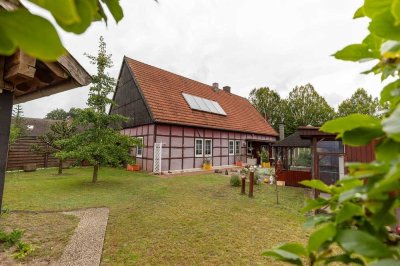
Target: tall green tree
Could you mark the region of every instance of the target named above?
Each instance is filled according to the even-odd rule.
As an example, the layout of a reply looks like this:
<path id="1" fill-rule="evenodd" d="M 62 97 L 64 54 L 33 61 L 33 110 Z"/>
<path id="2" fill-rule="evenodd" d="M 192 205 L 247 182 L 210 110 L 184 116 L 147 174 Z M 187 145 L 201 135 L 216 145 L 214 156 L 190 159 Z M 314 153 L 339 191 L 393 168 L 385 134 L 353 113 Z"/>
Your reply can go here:
<path id="1" fill-rule="evenodd" d="M 58 109 L 55 109 L 46 114 L 45 118 L 47 119 L 56 120 L 63 120 L 67 119 L 68 115 L 68 112 L 61 108 L 56 108 Z"/>
<path id="2" fill-rule="evenodd" d="M 249 96 L 249 100 L 253 105 L 260 113 L 272 126 L 276 130 L 278 131 L 279 125 L 282 121 L 281 98 L 279 94 L 274 90 L 267 87 L 263 87 L 256 89 L 256 88 L 251 91 Z"/>
<path id="3" fill-rule="evenodd" d="M 27 133 L 27 127 L 26 122 L 24 118 L 24 114 L 22 106 L 19 104 L 13 108 L 12 117 L 12 127 L 14 127 L 14 135 L 16 131 L 17 133 L 18 131 L 18 137 L 21 136 L 25 136 Z"/>
<path id="4" fill-rule="evenodd" d="M 38 153 L 49 156 L 47 155 L 55 154 L 62 151 L 63 147 L 58 142 L 69 138 L 73 136 L 76 132 L 76 128 L 70 121 L 62 120 L 64 121 L 59 121 L 51 125 L 49 131 L 42 135 L 38 137 L 39 141 L 45 145 L 40 145 L 36 144 L 31 147 L 34 152 Z M 62 175 L 63 165 L 63 159 L 59 157 L 58 170 L 58 174 Z"/>
<path id="5" fill-rule="evenodd" d="M 343 101 L 338 107 L 338 111 L 337 116 L 341 117 L 356 113 L 369 115 L 374 116 L 379 116 L 380 107 L 379 98 L 373 98 L 371 94 L 370 96 L 365 89 L 359 88 L 353 93 L 351 97 Z"/>
<path id="6" fill-rule="evenodd" d="M 285 127 L 285 131 L 288 135 L 295 132 L 299 126 L 305 126 L 309 125 L 316 126 L 320 126 L 327 121 L 335 117 L 335 111 L 326 101 L 323 97 L 319 95 L 311 84 L 307 84 L 303 86 L 297 86 L 290 92 L 288 97 L 282 103 L 282 110 L 284 118 Z"/>
<path id="7" fill-rule="evenodd" d="M 319 180 L 304 181 L 303 184 L 328 194 L 331 196 L 308 201 L 304 211 L 316 211 L 317 215 L 310 217 L 307 224 L 312 226 L 315 230 L 309 237 L 306 246 L 295 243 L 288 243 L 267 251 L 264 254 L 295 265 L 327 265 L 331 263 L 358 265 L 399 265 L 400 257 L 400 222 L 398 218 L 400 202 L 400 80 L 399 72 L 400 64 L 400 1 L 396 0 L 365 0 L 363 6 L 356 11 L 354 18 L 366 17 L 369 21 L 369 34 L 361 43 L 351 44 L 334 54 L 337 59 L 356 62 L 361 62 L 374 60 L 376 64 L 373 68 L 363 73 L 372 73 L 380 75 L 383 81 L 392 76 L 394 80 L 383 88 L 380 95 L 381 103 L 388 105 L 388 111 L 381 117 L 376 117 L 364 114 L 353 114 L 330 121 L 324 124 L 320 130 L 330 133 L 335 133 L 345 144 L 353 146 L 361 146 L 376 141 L 375 152 L 376 160 L 370 163 L 355 163 L 348 165 L 349 171 L 348 175 L 337 182 L 337 184 L 328 186 Z M 325 212 L 319 211 L 324 208 Z"/>
<path id="8" fill-rule="evenodd" d="M 100 165 L 119 165 L 125 162 L 131 163 L 133 159 L 129 154 L 129 149 L 133 146 L 142 144 L 138 139 L 120 134 L 120 124 L 128 119 L 119 115 L 108 115 L 106 109 L 109 104 L 115 104 L 112 100 L 107 97 L 114 90 L 115 82 L 114 78 L 110 77 L 106 70 L 112 66 L 111 55 L 107 54 L 106 44 L 101 36 L 100 41 L 99 50 L 97 56 L 88 55 L 91 63 L 97 66 L 97 74 L 93 76 L 93 82 L 89 93 L 88 106 L 90 107 L 79 111 L 74 123 L 85 130 L 74 135 L 68 139 L 57 142 L 62 146 L 63 150 L 57 153 L 57 156 L 63 159 L 68 158 L 72 158 L 89 161 L 93 166 L 93 171 L 92 182 L 95 183 L 98 178 L 98 173 Z"/>

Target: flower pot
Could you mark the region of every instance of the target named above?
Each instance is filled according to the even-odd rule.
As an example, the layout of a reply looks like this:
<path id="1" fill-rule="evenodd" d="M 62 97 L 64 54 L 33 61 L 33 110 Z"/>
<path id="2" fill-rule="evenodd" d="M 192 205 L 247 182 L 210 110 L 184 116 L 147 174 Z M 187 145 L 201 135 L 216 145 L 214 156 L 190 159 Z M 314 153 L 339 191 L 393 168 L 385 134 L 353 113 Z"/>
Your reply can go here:
<path id="1" fill-rule="evenodd" d="M 206 170 L 212 170 L 212 164 L 203 164 L 203 169 Z"/>
<path id="2" fill-rule="evenodd" d="M 130 171 L 139 171 L 140 169 L 140 165 L 137 164 L 133 165 L 128 164 L 127 166 L 127 170 Z"/>
<path id="3" fill-rule="evenodd" d="M 29 164 L 25 164 L 23 167 L 24 172 L 33 172 L 37 170 L 37 165 L 35 163 L 31 163 Z"/>
<path id="4" fill-rule="evenodd" d="M 262 165 L 263 168 L 270 168 L 270 163 L 268 162 L 263 162 Z"/>

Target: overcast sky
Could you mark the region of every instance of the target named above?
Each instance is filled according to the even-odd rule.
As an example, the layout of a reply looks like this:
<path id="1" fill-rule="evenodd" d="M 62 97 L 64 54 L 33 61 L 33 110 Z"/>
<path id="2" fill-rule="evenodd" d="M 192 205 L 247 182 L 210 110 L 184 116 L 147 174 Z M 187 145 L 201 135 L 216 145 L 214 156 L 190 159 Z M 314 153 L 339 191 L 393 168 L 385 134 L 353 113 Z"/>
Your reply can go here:
<path id="1" fill-rule="evenodd" d="M 193 0 L 159 0 L 159 5 L 151 0 L 121 0 L 126 17 L 117 25 L 110 23 L 107 28 L 104 23 L 94 23 L 84 35 L 68 34 L 61 32 L 63 43 L 70 52 L 90 74 L 95 73 L 95 67 L 91 65 L 83 53 L 96 54 L 99 36 L 103 35 L 106 41 L 109 53 L 113 54 L 114 66 L 109 72 L 116 79 L 124 55 L 141 61 L 208 84 L 218 82 L 221 86 L 230 85 L 233 93 L 247 97 L 252 88 L 266 86 L 277 90 L 284 98 L 295 85 L 313 84 L 317 91 L 327 99 L 328 103 L 335 107 L 344 99 L 349 97 L 357 88 L 363 87 L 374 96 L 378 96 L 381 88 L 379 77 L 371 75 L 366 76 L 359 73 L 371 66 L 371 63 L 360 64 L 335 60 L 331 54 L 349 44 L 360 42 L 367 33 L 367 19 L 352 20 L 353 13 L 362 4 L 362 0 Z M 84 107 L 87 99 L 88 88 L 78 88 L 73 90 L 23 104 L 25 117 L 44 117 L 46 113 L 56 108 Z"/>

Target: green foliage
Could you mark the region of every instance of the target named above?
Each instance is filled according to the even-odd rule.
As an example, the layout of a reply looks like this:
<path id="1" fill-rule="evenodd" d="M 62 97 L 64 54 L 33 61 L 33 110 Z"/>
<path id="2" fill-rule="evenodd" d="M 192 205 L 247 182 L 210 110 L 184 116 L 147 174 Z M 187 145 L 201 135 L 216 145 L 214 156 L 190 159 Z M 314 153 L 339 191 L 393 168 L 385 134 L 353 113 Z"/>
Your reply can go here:
<path id="1" fill-rule="evenodd" d="M 374 140 L 377 144 L 375 149 L 376 161 L 369 163 L 354 163 L 348 165 L 349 174 L 334 185 L 328 186 L 317 180 L 301 182 L 310 187 L 329 194 L 330 198 L 320 198 L 309 200 L 303 211 L 316 211 L 316 215 L 311 217 L 307 224 L 318 228 L 308 239 L 307 252 L 299 254 L 294 251 L 287 251 L 285 245 L 268 251 L 267 255 L 301 266 L 305 260 L 311 265 L 324 265 L 334 262 L 340 262 L 344 264 L 371 265 L 398 265 L 400 258 L 400 238 L 394 227 L 400 223 L 396 220 L 395 211 L 399 206 L 400 174 L 400 107 L 399 81 L 400 44 L 396 41 L 400 39 L 400 0 L 364 0 L 364 6 L 356 12 L 355 18 L 366 15 L 371 21 L 369 28 L 370 34 L 360 45 L 366 50 L 361 53 L 356 46 L 347 47 L 335 54 L 336 58 L 349 61 L 362 61 L 373 59 L 378 61 L 374 67 L 364 73 L 371 73 L 380 74 L 383 81 L 391 76 L 396 79 L 381 91 L 381 104 L 386 104 L 388 108 L 387 112 L 381 117 L 374 117 L 372 113 L 362 114 L 353 114 L 327 122 L 322 126 L 321 130 L 330 133 L 335 133 L 344 143 L 354 146 L 365 145 Z M 340 252 L 331 252 L 335 246 L 340 246 Z M 328 211 L 320 213 L 321 208 Z"/>
<path id="2" fill-rule="evenodd" d="M 26 122 L 24 118 L 22 106 L 19 104 L 15 106 L 12 113 L 12 126 L 17 129 L 16 132 L 18 132 L 18 137 L 21 136 L 25 136 L 27 133 L 27 127 Z"/>
<path id="3" fill-rule="evenodd" d="M 242 186 L 241 185 L 241 180 L 239 175 L 237 174 L 232 174 L 230 180 L 230 185 L 236 187 Z"/>
<path id="4" fill-rule="evenodd" d="M 379 111 L 383 108 L 380 108 L 380 104 L 378 98 L 374 98 L 365 91 L 365 89 L 359 88 L 353 94 L 350 98 L 343 101 L 338 107 L 338 116 L 341 117 L 356 113 L 360 114 L 364 114 L 372 116 L 379 116 Z"/>
<path id="5" fill-rule="evenodd" d="M 32 246 L 29 244 L 23 242 L 19 242 L 17 246 L 16 247 L 16 251 L 13 256 L 14 256 L 15 259 L 22 259 L 26 257 L 28 255 L 34 250 Z"/>
<path id="6" fill-rule="evenodd" d="M 20 240 L 23 234 L 23 232 L 19 230 L 13 230 L 12 232 L 8 233 L 7 233 L 2 230 L 0 230 L 0 243 L 5 244 L 3 245 L 7 248 L 9 248 L 16 245 Z"/>
<path id="7" fill-rule="evenodd" d="M 20 133 L 20 129 L 13 124 L 12 124 L 10 128 L 10 131 L 9 144 L 14 144 L 21 134 Z"/>
<path id="8" fill-rule="evenodd" d="M 274 129 L 278 130 L 279 124 L 282 120 L 281 109 L 281 98 L 279 94 L 274 90 L 267 87 L 261 87 L 263 88 L 253 89 L 250 93 L 249 100 L 253 105 L 259 112 L 270 124 Z"/>
<path id="9" fill-rule="evenodd" d="M 261 151 L 260 155 L 261 159 L 261 163 L 262 162 L 268 163 L 269 161 L 268 153 L 266 149 L 264 148 L 262 148 Z"/>
<path id="10" fill-rule="evenodd" d="M 46 114 L 45 118 L 47 119 L 56 120 L 63 120 L 67 119 L 69 115 L 68 112 L 63 109 L 59 108 L 55 109 Z"/>
<path id="11" fill-rule="evenodd" d="M 1 9 L 0 14 L 0 34 L 2 37 L 0 41 L 0 55 L 11 55 L 19 48 L 28 54 L 41 60 L 52 61 L 65 54 L 65 50 L 54 26 L 48 19 L 31 13 L 17 1 L 7 0 L 13 8 L 11 11 Z M 58 25 L 65 31 L 80 34 L 86 31 L 91 24 L 96 21 L 102 20 L 107 23 L 107 17 L 104 9 L 108 9 L 117 23 L 123 18 L 123 12 L 118 0 L 65 0 L 61 1 L 47 0 L 31 0 L 29 1 L 50 12 Z"/>
<path id="12" fill-rule="evenodd" d="M 301 150 L 299 153 L 299 154 L 294 163 L 298 166 L 305 166 L 310 167 L 312 162 L 311 154 L 311 150 L 309 149 L 305 150 Z"/>
<path id="13" fill-rule="evenodd" d="M 316 126 L 320 126 L 327 121 L 335 117 L 335 112 L 333 108 L 329 106 L 329 105 L 323 97 L 319 95 L 311 84 L 307 84 L 304 86 L 296 86 L 289 94 L 287 99 L 283 100 L 281 110 L 283 113 L 285 125 L 285 133 L 288 135 L 294 133 L 299 126 L 305 126 L 309 125 Z"/>
<path id="14" fill-rule="evenodd" d="M 126 163 L 133 163 L 133 159 L 129 154 L 130 147 L 141 145 L 141 140 L 121 134 L 119 130 L 121 123 L 127 119 L 119 115 L 107 115 L 106 108 L 108 104 L 114 104 L 114 102 L 106 97 L 112 92 L 115 85 L 115 81 L 106 71 L 112 64 L 111 56 L 106 53 L 106 44 L 101 36 L 100 41 L 98 56 L 88 56 L 92 64 L 96 65 L 98 70 L 97 75 L 93 76 L 93 83 L 90 89 L 88 103 L 89 108 L 79 110 L 74 122 L 74 124 L 85 130 L 76 134 L 67 139 L 56 141 L 56 144 L 63 148 L 55 155 L 61 159 L 72 158 L 82 160 L 86 160 L 94 166 L 93 178 L 92 181 L 97 182 L 97 176 L 99 165 L 108 165 L 117 166 Z"/>

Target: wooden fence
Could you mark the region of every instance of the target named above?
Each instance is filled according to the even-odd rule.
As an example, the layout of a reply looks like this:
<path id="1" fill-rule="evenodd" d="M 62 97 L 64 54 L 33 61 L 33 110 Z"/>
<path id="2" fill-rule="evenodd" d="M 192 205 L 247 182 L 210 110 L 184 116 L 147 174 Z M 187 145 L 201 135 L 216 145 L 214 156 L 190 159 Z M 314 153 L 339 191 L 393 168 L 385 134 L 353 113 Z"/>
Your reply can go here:
<path id="1" fill-rule="evenodd" d="M 27 164 L 34 163 L 36 164 L 38 168 L 54 167 L 58 166 L 58 159 L 51 155 L 45 155 L 36 153 L 31 150 L 32 145 L 36 144 L 44 148 L 44 144 L 39 141 L 36 137 L 20 137 L 14 144 L 10 145 L 9 151 L 8 153 L 7 170 L 19 170 L 23 169 L 23 166 Z"/>
<path id="2" fill-rule="evenodd" d="M 311 172 L 309 171 L 300 171 L 292 170 L 288 171 L 286 170 L 277 173 L 277 180 L 280 181 L 285 181 L 285 186 L 304 187 L 298 183 L 304 180 L 310 180 L 311 178 Z"/>

